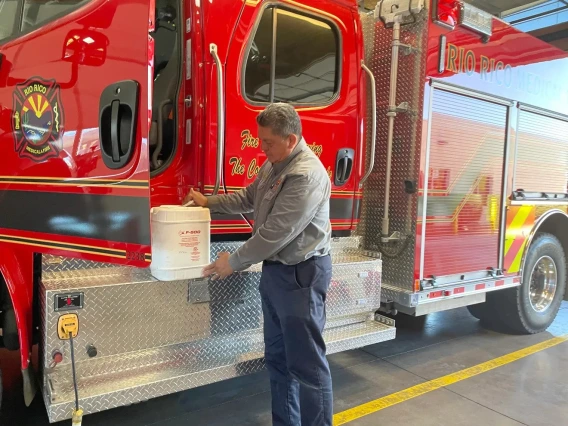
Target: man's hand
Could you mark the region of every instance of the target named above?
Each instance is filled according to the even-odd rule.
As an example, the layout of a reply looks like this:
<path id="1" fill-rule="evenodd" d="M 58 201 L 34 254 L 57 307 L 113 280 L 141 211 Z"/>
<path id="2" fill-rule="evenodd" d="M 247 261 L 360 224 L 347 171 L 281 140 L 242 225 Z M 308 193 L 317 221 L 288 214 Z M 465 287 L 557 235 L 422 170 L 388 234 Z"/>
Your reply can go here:
<path id="1" fill-rule="evenodd" d="M 206 207 L 208 203 L 207 197 L 206 197 L 202 194 L 199 192 L 192 189 L 191 189 L 189 193 L 187 194 L 182 203 L 182 205 L 185 205 L 191 201 L 192 201 L 198 206 L 202 207 Z"/>
<path id="2" fill-rule="evenodd" d="M 230 265 L 229 262 L 230 253 L 223 252 L 219 254 L 219 255 L 217 260 L 213 263 L 208 266 L 204 269 L 204 276 L 207 277 L 212 276 L 212 280 L 223 279 L 229 276 L 235 272 Z"/>

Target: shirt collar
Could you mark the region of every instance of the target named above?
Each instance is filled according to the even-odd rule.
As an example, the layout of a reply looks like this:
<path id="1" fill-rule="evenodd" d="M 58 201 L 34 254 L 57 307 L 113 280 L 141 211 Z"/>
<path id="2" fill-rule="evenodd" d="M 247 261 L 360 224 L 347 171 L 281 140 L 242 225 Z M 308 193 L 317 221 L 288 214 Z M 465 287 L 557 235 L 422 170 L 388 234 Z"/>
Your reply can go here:
<path id="1" fill-rule="evenodd" d="M 303 151 L 307 148 L 307 144 L 303 136 L 300 141 L 299 141 L 294 149 L 289 156 L 282 161 L 278 163 L 272 165 L 274 172 L 277 174 L 281 173 L 284 169 L 299 153 Z"/>

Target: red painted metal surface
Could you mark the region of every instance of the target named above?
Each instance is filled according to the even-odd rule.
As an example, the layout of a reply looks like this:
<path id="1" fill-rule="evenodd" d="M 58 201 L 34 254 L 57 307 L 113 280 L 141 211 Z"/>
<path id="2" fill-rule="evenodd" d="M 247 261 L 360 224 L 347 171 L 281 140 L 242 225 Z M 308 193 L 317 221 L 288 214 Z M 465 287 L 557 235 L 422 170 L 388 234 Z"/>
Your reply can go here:
<path id="1" fill-rule="evenodd" d="M 455 101 L 460 95 L 443 95 L 437 97 L 448 100 L 436 105 L 436 96 L 440 94 L 435 92 L 430 137 L 429 181 L 424 183 L 429 99 L 425 99 L 420 195 L 428 194 L 428 211 L 425 227 L 422 223 L 422 210 L 418 211 L 415 277 L 420 279 L 420 253 L 424 250 L 424 278 L 479 271 L 498 267 L 499 212 L 503 197 L 508 198 L 512 191 L 513 160 L 510 158 L 508 187 L 506 193 L 501 193 L 504 152 L 506 111 L 493 106 L 475 111 L 471 99 L 460 103 Z M 568 75 L 568 54 L 557 49 L 494 18 L 493 34 L 487 43 L 483 43 L 478 35 L 458 26 L 452 31 L 430 22 L 429 27 L 428 58 L 424 84 L 429 84 L 431 79 L 563 114 L 568 114 L 568 86 L 559 76 Z M 514 154 L 516 123 L 514 107 L 509 151 Z M 535 174 L 532 186 L 539 187 L 539 178 Z M 425 232 L 425 247 L 421 247 L 422 232 Z M 445 49 L 441 49 L 441 42 L 447 43 Z"/>
<path id="2" fill-rule="evenodd" d="M 148 265 L 145 253 L 150 253 L 149 238 L 144 243 L 142 237 L 149 234 L 149 222 L 139 220 L 140 212 L 129 210 L 128 204 L 145 206 L 146 216 L 149 203 L 148 143 L 147 138 L 150 115 L 149 75 L 152 71 L 153 44 L 148 38 L 149 21 L 153 21 L 153 2 L 138 0 L 126 3 L 113 0 L 91 2 L 63 18 L 0 45 L 3 60 L 0 70 L 0 143 L 2 147 L 0 181 L 0 204 L 3 210 L 0 225 L 0 270 L 8 286 L 14 307 L 20 335 L 22 369 L 27 367 L 31 340 L 33 287 L 32 264 L 32 251 L 77 257 L 92 260 L 144 266 Z M 123 169 L 111 170 L 103 163 L 99 141 L 99 97 L 108 85 L 121 80 L 137 80 L 140 85 L 138 108 L 139 118 L 135 124 L 136 140 L 132 158 Z M 125 236 L 124 240 L 115 242 L 112 233 Z M 123 31 L 127 21 L 129 31 Z"/>
<path id="3" fill-rule="evenodd" d="M 43 217 L 41 206 L 26 213 L 34 215 L 33 222 L 45 222 L 43 227 L 28 228 L 20 221 L 0 225 L 0 250 L 31 258 L 33 251 L 93 260 L 142 266 L 148 266 L 149 245 L 112 240 L 119 226 L 128 235 L 147 234 L 149 223 L 121 218 L 114 202 L 120 200 L 149 199 L 145 207 L 179 202 L 192 186 L 208 192 L 215 180 L 216 132 L 216 99 L 215 70 L 208 46 L 217 43 L 225 77 L 225 97 L 227 114 L 226 151 L 221 192 L 233 191 L 250 183 L 264 159 L 260 150 L 242 150 L 243 130 L 248 129 L 254 141 L 255 116 L 262 108 L 247 106 L 242 97 L 240 69 L 246 53 L 244 46 L 252 31 L 261 6 L 258 2 L 231 2 L 230 6 L 205 2 L 199 10 L 192 1 L 184 1 L 185 19 L 190 19 L 184 33 L 184 47 L 188 47 L 192 62 L 177 100 L 177 147 L 172 162 L 162 173 L 149 179 L 147 135 L 151 118 L 151 87 L 148 76 L 153 75 L 153 39 L 147 35 L 154 27 L 154 2 L 94 1 L 69 15 L 0 46 L 4 59 L 0 75 L 0 144 L 15 148 L 3 150 L 0 189 L 4 203 L 9 199 L 13 209 L 20 208 L 18 216 L 23 217 L 21 199 L 31 206 L 37 193 L 52 209 L 49 219 Z M 343 147 L 353 148 L 356 153 L 353 175 L 347 184 L 333 190 L 333 198 L 341 213 L 331 218 L 335 230 L 352 229 L 355 202 L 360 202 L 361 193 L 356 190 L 362 172 L 362 118 L 364 111 L 359 60 L 362 56 L 361 31 L 354 28 L 355 2 L 310 0 L 302 3 L 288 2 L 288 6 L 324 17 L 337 26 L 341 48 L 341 83 L 338 98 L 326 107 L 300 109 L 306 139 L 332 174 L 337 150 Z M 137 141 L 133 159 L 121 170 L 112 171 L 103 164 L 99 139 L 99 97 L 105 87 L 119 80 L 137 80 L 140 84 L 139 119 L 136 125 Z M 30 138 L 18 140 L 14 127 L 15 109 L 12 104 L 15 88 L 34 76 L 54 93 L 43 93 L 39 104 L 30 105 L 29 93 L 24 92 L 19 112 L 33 108 L 39 113 L 44 104 L 50 114 L 49 145 L 42 139 L 39 144 L 45 151 L 21 155 L 22 141 L 33 150 Z M 31 263 L 11 261 L 5 256 L 2 269 L 14 300 L 23 347 L 28 347 L 31 316 Z M 212 222 L 213 233 L 241 233 L 250 231 L 250 220 L 225 218 Z M 239 154 L 250 167 L 243 175 L 231 174 L 230 158 Z M 186 107 L 183 99 L 191 95 L 191 107 Z M 128 31 L 124 33 L 124 22 L 129 22 Z M 28 355 L 22 353 L 23 368 Z M 104 230 L 109 238 L 101 239 Z"/>
<path id="4" fill-rule="evenodd" d="M 358 107 L 358 114 L 356 126 L 358 145 L 357 173 L 355 175 L 355 180 L 354 185 L 356 192 L 355 198 L 361 200 L 362 196 L 360 185 L 361 180 L 366 172 L 366 166 L 369 159 L 366 157 L 366 128 L 371 128 L 371 123 L 366 123 L 369 118 L 367 112 L 367 92 L 370 85 L 368 76 L 361 66 L 358 69 L 358 77 L 357 81 L 359 86 L 357 103 Z M 362 24 L 357 10 L 352 11 L 354 26 L 354 34 L 356 45 L 356 63 L 362 63 L 365 58 L 365 48 Z M 354 215 L 354 224 L 358 223 L 360 215 L 357 211 Z"/>
<path id="5" fill-rule="evenodd" d="M 27 369 L 29 362 L 33 324 L 33 252 L 11 247 L 5 244 L 1 244 L 0 247 L 0 271 L 5 281 L 12 299 L 12 303 L 14 310 L 19 333 L 19 339 L 21 351 L 20 356 L 21 369 Z"/>
<path id="6" fill-rule="evenodd" d="M 502 21 L 493 19 L 493 35 L 488 43 L 483 43 L 478 36 L 458 26 L 455 30 L 449 31 L 431 22 L 429 26 L 428 63 L 425 78 L 437 78 L 451 83 L 503 97 L 568 115 L 568 88 L 563 78 L 568 72 L 568 54 L 561 50 L 528 34 L 522 32 Z M 446 55 L 445 69 L 442 73 L 438 73 L 440 38 L 444 34 L 447 38 L 447 43 L 458 48 L 457 56 L 454 61 Z M 471 50 L 474 60 L 475 67 L 471 67 L 472 61 L 466 61 L 466 56 Z"/>
<path id="7" fill-rule="evenodd" d="M 153 2 L 138 0 L 126 3 L 113 0 L 91 2 L 70 14 L 0 46 L 0 52 L 4 57 L 0 73 L 0 145 L 2 149 L 2 170 L 0 174 L 0 202 L 3 207 L 0 231 L 2 241 L 26 246 L 39 252 L 64 254 L 85 258 L 147 267 L 150 250 L 149 219 L 148 127 L 151 114 L 150 108 L 149 77 L 152 72 L 153 45 L 149 39 L 149 25 L 153 20 Z M 99 140 L 99 109 L 101 93 L 110 85 L 124 80 L 135 80 L 139 84 L 138 119 L 134 124 L 136 134 L 131 160 L 121 169 L 110 169 L 103 162 Z M 63 241 L 70 243 L 64 250 L 56 245 Z M 25 242 L 12 238 L 26 236 Z M 128 21 L 128 31 L 123 30 Z M 75 244 L 83 248 L 77 251 Z"/>
<path id="8" fill-rule="evenodd" d="M 171 164 L 162 172 L 151 179 L 151 206 L 179 203 L 192 187 L 211 194 L 216 178 L 217 136 L 217 99 L 216 68 L 209 47 L 212 42 L 217 46 L 224 76 L 224 92 L 226 120 L 223 171 L 220 193 L 236 191 L 251 183 L 264 160 L 264 155 L 256 143 L 256 116 L 263 107 L 250 105 L 242 96 L 242 68 L 248 54 L 248 40 L 254 36 L 255 26 L 263 7 L 260 2 L 252 1 L 226 4 L 205 2 L 197 9 L 193 1 L 185 1 L 186 28 L 184 34 L 185 48 L 191 48 L 191 73 L 185 77 L 178 101 L 178 130 L 177 151 Z M 343 56 L 340 95 L 330 106 L 298 109 L 303 120 L 305 139 L 319 155 L 332 177 L 337 150 L 346 146 L 356 150 L 355 169 L 347 184 L 338 188 L 333 188 L 331 209 L 333 230 L 350 230 L 358 221 L 352 218 L 362 197 L 357 184 L 363 172 L 361 164 L 363 152 L 362 118 L 365 114 L 364 95 L 359 88 L 362 77 L 359 62 L 363 49 L 360 29 L 355 29 L 356 2 L 350 1 L 324 2 L 310 0 L 301 2 L 290 1 L 281 3 L 301 12 L 322 16 L 337 25 L 340 33 L 340 43 Z M 212 234 L 225 233 L 238 234 L 251 232 L 251 218 L 240 215 L 213 215 Z M 191 96 L 191 107 L 184 106 L 184 100 Z"/>
<path id="9" fill-rule="evenodd" d="M 256 23 L 264 9 L 261 4 L 245 3 L 243 10 L 220 8 L 214 4 L 203 7 L 208 19 L 205 41 L 206 48 L 211 43 L 217 44 L 220 57 L 224 64 L 226 117 L 225 150 L 223 165 L 223 188 L 228 192 L 238 191 L 252 182 L 265 159 L 256 136 L 256 115 L 263 109 L 262 105 L 254 106 L 245 99 L 242 88 L 242 70 L 248 54 L 248 41 L 254 34 Z M 358 156 L 361 150 L 358 122 L 360 118 L 358 108 L 360 69 L 358 60 L 357 43 L 354 33 L 352 10 L 343 5 L 315 0 L 300 2 L 282 2 L 294 11 L 322 18 L 331 23 L 337 28 L 343 56 L 341 60 L 341 83 L 338 97 L 327 106 L 298 108 L 303 124 L 303 132 L 306 140 L 319 157 L 333 179 L 337 151 L 342 148 L 353 148 Z M 346 185 L 332 188 L 332 222 L 334 229 L 351 229 L 354 201 L 360 170 L 356 163 L 354 173 Z M 217 147 L 216 104 L 217 89 L 216 84 L 211 84 L 208 96 L 206 129 L 210 129 L 206 139 L 204 190 L 210 193 L 215 183 Z M 234 232 L 250 232 L 250 219 L 238 218 L 222 223 L 213 222 L 213 231 Z M 205 64 L 206 80 L 214 82 L 216 69 L 209 58 Z"/>

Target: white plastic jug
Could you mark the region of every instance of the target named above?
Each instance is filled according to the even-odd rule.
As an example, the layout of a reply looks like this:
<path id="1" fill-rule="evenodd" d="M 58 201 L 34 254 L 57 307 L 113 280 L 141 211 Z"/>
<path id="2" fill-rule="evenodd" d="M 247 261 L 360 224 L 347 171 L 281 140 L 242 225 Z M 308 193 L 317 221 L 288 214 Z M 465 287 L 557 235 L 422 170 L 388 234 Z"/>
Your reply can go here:
<path id="1" fill-rule="evenodd" d="M 190 279 L 202 277 L 203 268 L 210 263 L 210 212 L 208 208 L 165 205 L 151 209 L 152 255 L 152 262 L 150 266 L 151 273 L 157 280 L 168 281 Z"/>

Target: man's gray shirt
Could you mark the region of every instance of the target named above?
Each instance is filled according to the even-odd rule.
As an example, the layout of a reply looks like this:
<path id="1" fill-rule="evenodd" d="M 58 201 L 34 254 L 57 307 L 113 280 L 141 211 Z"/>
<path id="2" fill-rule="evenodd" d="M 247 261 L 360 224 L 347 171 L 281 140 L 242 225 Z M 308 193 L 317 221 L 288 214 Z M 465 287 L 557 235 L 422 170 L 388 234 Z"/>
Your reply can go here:
<path id="1" fill-rule="evenodd" d="M 319 158 L 313 153 L 302 138 L 293 151 L 285 160 L 274 165 L 267 161 L 263 164 L 255 180 L 247 187 L 235 193 L 208 197 L 208 206 L 212 212 L 231 214 L 254 212 L 253 236 L 229 257 L 229 262 L 234 271 L 241 271 L 264 260 L 276 261 L 289 265 L 294 265 L 315 256 L 324 256 L 330 253 L 331 229 L 329 208 L 331 191 L 331 185 L 329 177 Z"/>

